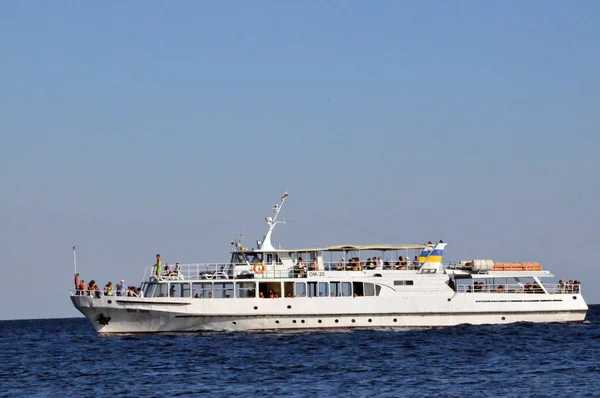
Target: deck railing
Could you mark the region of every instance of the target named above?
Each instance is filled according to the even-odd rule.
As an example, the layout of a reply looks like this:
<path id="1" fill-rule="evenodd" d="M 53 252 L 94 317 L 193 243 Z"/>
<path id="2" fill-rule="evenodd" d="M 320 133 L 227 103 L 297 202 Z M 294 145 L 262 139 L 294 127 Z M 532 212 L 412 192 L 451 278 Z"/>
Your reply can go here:
<path id="1" fill-rule="evenodd" d="M 165 280 L 232 279 L 299 278 L 304 278 L 308 276 L 321 276 L 320 272 L 352 271 L 357 272 L 371 271 L 376 272 L 380 270 L 377 265 L 369 264 L 365 262 L 356 264 L 352 263 L 344 264 L 337 262 L 326 262 L 317 267 L 310 264 L 302 266 L 297 265 L 291 266 L 286 266 L 282 264 L 260 264 L 260 266 L 236 263 L 213 263 L 181 264 L 177 270 L 170 264 L 168 271 L 165 266 L 157 277 L 154 265 L 145 269 L 144 281 L 154 280 L 167 281 Z M 384 263 L 381 270 L 385 271 L 404 270 L 414 271 L 419 270 L 422 264 L 414 261 L 409 261 L 399 264 Z M 577 287 L 569 288 L 565 286 L 561 288 L 557 287 L 549 290 L 550 293 L 558 292 L 575 291 Z M 505 290 L 523 290 L 525 285 L 516 285 L 512 287 L 505 286 Z M 496 291 L 500 285 L 486 287 L 486 291 Z M 457 263 L 445 263 L 444 267 L 449 269 Z M 466 292 L 469 287 L 461 284 L 460 289 Z"/>
<path id="2" fill-rule="evenodd" d="M 550 294 L 581 294 L 581 285 L 568 286 L 559 284 L 543 284 L 543 287 L 534 285 L 524 284 L 495 284 L 473 285 L 463 285 L 465 284 L 457 286 L 457 292 L 462 293 L 519 293 L 544 294 L 547 292 Z"/>
<path id="3" fill-rule="evenodd" d="M 310 265 L 301 266 L 297 265 L 291 266 L 285 266 L 281 264 L 261 264 L 255 272 L 255 266 L 246 264 L 222 263 L 184 264 L 180 264 L 178 269 L 170 265 L 168 271 L 164 266 L 161 271 L 160 275 L 156 275 L 156 268 L 153 266 L 145 268 L 144 280 L 154 279 L 163 281 L 167 280 L 214 279 L 231 279 L 236 278 L 240 279 L 263 278 L 301 278 L 309 276 L 311 272 L 336 271 L 374 271 L 378 270 L 376 265 L 370 265 L 366 263 L 352 264 L 344 264 L 342 265 L 337 262 L 327 262 L 317 268 Z M 383 270 L 418 270 L 422 264 L 415 262 L 410 262 L 402 265 L 387 264 L 383 266 Z"/>

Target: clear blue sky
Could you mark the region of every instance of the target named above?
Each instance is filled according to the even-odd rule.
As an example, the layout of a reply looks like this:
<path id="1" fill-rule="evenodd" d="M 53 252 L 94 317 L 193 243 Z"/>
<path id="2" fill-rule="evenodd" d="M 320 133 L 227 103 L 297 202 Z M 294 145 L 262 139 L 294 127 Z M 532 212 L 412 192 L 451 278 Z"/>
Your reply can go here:
<path id="1" fill-rule="evenodd" d="M 600 303 L 598 259 L 600 172 L 600 2 L 594 1 L 328 1 L 139 1 L 101 2 L 53 1 L 6 1 L 0 2 L 0 235 L 2 260 L 0 319 L 79 316 L 67 296 L 72 284 L 71 245 L 79 245 L 79 269 L 85 280 L 138 282 L 157 251 L 169 262 L 228 261 L 229 243 L 243 227 L 248 244 L 265 234 L 264 218 L 284 191 L 291 193 L 284 214 L 291 222 L 277 229 L 275 239 L 285 247 L 347 243 L 448 241 L 446 259 L 492 258 L 498 261 L 539 261 L 559 277 L 580 280 L 587 302 Z M 299 210 L 327 215 L 333 222 Z"/>

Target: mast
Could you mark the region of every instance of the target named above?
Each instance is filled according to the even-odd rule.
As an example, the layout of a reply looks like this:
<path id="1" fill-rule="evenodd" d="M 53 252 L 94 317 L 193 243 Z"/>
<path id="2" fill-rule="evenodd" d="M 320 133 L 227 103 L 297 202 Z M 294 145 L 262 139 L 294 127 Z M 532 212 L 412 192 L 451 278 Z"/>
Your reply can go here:
<path id="1" fill-rule="evenodd" d="M 270 251 L 277 250 L 273 246 L 271 242 L 271 236 L 274 229 L 277 224 L 281 223 L 285 223 L 287 221 L 278 221 L 278 216 L 284 203 L 288 196 L 287 191 L 281 198 L 280 205 L 276 204 L 273 206 L 274 216 L 272 217 L 266 217 L 265 219 L 268 225 L 269 225 L 269 229 L 262 242 L 260 246 L 261 251 Z"/>
<path id="2" fill-rule="evenodd" d="M 78 248 L 77 246 L 73 246 L 72 249 L 73 264 L 74 270 L 74 275 L 77 274 L 77 269 L 76 256 L 76 252 Z"/>

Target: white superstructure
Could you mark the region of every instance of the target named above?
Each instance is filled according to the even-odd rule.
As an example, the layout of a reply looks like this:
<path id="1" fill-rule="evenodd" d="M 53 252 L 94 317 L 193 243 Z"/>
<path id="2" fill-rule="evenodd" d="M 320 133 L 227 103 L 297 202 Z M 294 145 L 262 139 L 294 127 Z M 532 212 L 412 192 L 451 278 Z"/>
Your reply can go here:
<path id="1" fill-rule="evenodd" d="M 269 229 L 262 242 L 252 249 L 243 247 L 240 240 L 233 242 L 230 263 L 194 264 L 181 265 L 179 270 L 157 275 L 153 266 L 148 269 L 142 285 L 143 297 L 108 295 L 100 291 L 71 291 L 71 301 L 88 319 L 100 334 L 123 333 L 187 332 L 215 330 L 264 330 L 342 328 L 434 327 L 462 324 L 499 324 L 515 322 L 582 322 L 588 308 L 582 296 L 580 283 L 551 285 L 543 283 L 543 278 L 554 277 L 535 263 L 495 263 L 490 260 L 474 260 L 453 264 L 442 264 L 445 242 L 423 244 L 338 245 L 316 248 L 278 250 L 271 244 L 271 237 L 287 194 L 274 207 L 274 216 L 266 219 Z"/>

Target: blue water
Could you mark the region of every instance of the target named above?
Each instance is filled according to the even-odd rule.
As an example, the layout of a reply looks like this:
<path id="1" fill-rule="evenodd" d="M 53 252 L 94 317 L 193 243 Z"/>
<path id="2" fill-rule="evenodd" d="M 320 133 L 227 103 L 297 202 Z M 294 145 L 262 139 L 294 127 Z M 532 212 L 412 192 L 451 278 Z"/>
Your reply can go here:
<path id="1" fill-rule="evenodd" d="M 449 328 L 375 331 L 259 333 L 218 333 L 98 337 L 85 319 L 61 319 L 0 322 L 0 396 L 12 397 L 31 396 L 85 396 L 89 397 L 146 396 L 291 397 L 337 396 L 348 397 L 547 397 L 600 397 L 600 305 L 591 306 L 585 324 L 521 324 L 490 326 L 461 326 Z"/>

